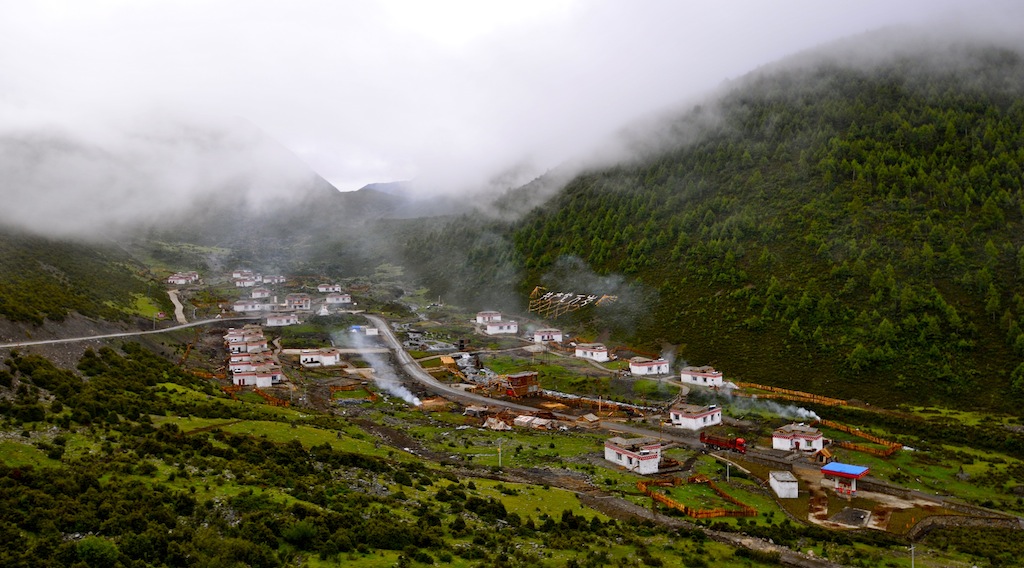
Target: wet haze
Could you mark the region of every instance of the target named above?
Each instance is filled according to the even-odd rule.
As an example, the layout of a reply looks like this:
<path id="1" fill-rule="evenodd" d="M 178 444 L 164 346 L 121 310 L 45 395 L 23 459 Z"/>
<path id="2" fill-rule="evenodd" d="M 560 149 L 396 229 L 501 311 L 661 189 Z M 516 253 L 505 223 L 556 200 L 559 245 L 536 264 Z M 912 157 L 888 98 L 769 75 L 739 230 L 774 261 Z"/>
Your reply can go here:
<path id="1" fill-rule="evenodd" d="M 236 185 L 269 196 L 304 175 L 303 162 L 341 190 L 355 190 L 368 183 L 414 179 L 419 190 L 454 193 L 477 189 L 500 176 L 502 185 L 519 183 L 599 145 L 606 137 L 637 118 L 697 99 L 724 81 L 791 54 L 886 26 L 954 26 L 979 32 L 1021 30 L 1022 12 L 1014 3 L 937 0 L 839 2 L 758 0 L 727 2 L 553 0 L 501 2 L 457 1 L 174 1 L 120 0 L 0 2 L 0 187 L 6 202 L 0 221 L 61 226 L 72 232 L 134 216 L 142 219 L 179 206 L 204 192 Z"/>

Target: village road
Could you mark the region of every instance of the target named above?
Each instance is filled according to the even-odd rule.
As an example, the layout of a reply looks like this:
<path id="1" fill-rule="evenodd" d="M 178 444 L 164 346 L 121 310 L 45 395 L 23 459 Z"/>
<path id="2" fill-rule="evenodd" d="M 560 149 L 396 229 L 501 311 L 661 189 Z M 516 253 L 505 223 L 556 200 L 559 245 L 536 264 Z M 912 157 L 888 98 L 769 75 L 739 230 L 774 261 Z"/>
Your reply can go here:
<path id="1" fill-rule="evenodd" d="M 214 323 L 229 321 L 256 320 L 260 319 L 260 316 L 245 316 L 241 317 L 221 318 L 207 319 L 161 329 L 115 333 L 80 337 L 45 340 L 27 341 L 0 344 L 0 349 L 37 345 L 68 343 L 102 339 L 137 336 L 162 333 Z"/>
<path id="2" fill-rule="evenodd" d="M 168 291 L 169 297 L 175 308 L 175 317 L 179 324 L 187 324 L 188 322 L 184 314 L 184 309 L 178 297 L 178 290 L 174 289 Z"/>
<path id="3" fill-rule="evenodd" d="M 442 383 L 424 371 L 414 359 L 404 349 L 384 318 L 363 313 L 363 315 L 377 327 L 390 345 L 403 369 L 413 378 L 435 393 L 460 401 L 491 406 L 498 406 L 524 412 L 537 412 L 537 408 L 466 392 Z M 602 421 L 601 428 L 608 431 L 639 436 L 659 438 L 692 448 L 698 449 L 703 446 L 698 439 L 692 436 L 686 436 L 618 422 Z M 575 416 L 555 413 L 557 417 L 570 421 L 575 420 Z"/>
<path id="4" fill-rule="evenodd" d="M 536 408 L 491 398 L 471 393 L 446 385 L 424 371 L 416 361 L 406 352 L 386 321 L 380 317 L 363 313 L 365 317 L 378 328 L 390 346 L 399 363 L 408 375 L 432 391 L 443 396 L 470 403 L 504 407 L 525 412 L 537 412 Z"/>

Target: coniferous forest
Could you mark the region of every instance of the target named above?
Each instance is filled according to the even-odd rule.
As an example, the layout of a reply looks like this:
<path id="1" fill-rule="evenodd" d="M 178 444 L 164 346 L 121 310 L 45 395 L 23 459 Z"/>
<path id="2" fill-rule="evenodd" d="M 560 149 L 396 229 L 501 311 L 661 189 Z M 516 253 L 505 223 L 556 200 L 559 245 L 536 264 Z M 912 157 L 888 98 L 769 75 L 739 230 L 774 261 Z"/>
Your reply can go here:
<path id="1" fill-rule="evenodd" d="M 622 275 L 642 301 L 628 310 L 592 311 L 581 324 L 651 347 L 678 346 L 678 355 L 698 364 L 712 363 L 738 378 L 877 403 L 940 402 L 1011 408 L 1024 398 L 1024 257 L 1022 173 L 1024 158 L 1024 63 L 1018 53 L 994 48 L 950 48 L 942 53 L 908 55 L 870 66 L 818 63 L 759 72 L 738 82 L 718 103 L 695 108 L 667 129 L 688 140 L 669 151 L 648 153 L 634 162 L 580 174 L 564 190 L 517 221 L 500 224 L 463 217 L 431 228 L 432 239 L 409 239 L 407 262 L 449 254 L 472 267 L 460 281 L 441 266 L 422 267 L 437 292 L 487 299 L 484 291 L 514 277 L 521 300 L 538 284 L 557 284 L 566 264 L 599 276 Z"/>

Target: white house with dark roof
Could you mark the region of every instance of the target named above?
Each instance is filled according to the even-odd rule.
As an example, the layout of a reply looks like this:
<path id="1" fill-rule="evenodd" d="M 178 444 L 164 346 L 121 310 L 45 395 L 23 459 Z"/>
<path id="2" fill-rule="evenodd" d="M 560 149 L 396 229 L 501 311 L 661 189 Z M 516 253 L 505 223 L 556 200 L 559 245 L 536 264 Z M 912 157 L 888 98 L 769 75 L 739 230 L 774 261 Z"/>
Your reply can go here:
<path id="1" fill-rule="evenodd" d="M 606 346 L 600 343 L 583 343 L 575 345 L 574 357 L 590 359 L 599 362 L 606 362 L 610 360 L 609 351 Z"/>
<path id="2" fill-rule="evenodd" d="M 232 306 L 233 311 L 240 312 L 252 312 L 265 311 L 271 309 L 270 305 L 265 303 L 261 300 L 249 298 L 250 299 L 244 299 L 234 302 Z"/>
<path id="3" fill-rule="evenodd" d="M 613 437 L 606 440 L 604 447 L 606 460 L 623 467 L 630 471 L 644 475 L 658 473 L 661 456 L 661 442 L 654 438 L 631 438 Z"/>
<path id="4" fill-rule="evenodd" d="M 311 310 L 311 298 L 308 294 L 302 293 L 295 293 L 286 295 L 285 301 L 287 308 L 293 310 Z"/>
<path id="5" fill-rule="evenodd" d="M 669 362 L 663 359 L 652 359 L 644 357 L 632 357 L 629 362 L 630 373 L 635 376 L 652 375 L 661 375 L 668 374 L 669 370 Z"/>
<path id="6" fill-rule="evenodd" d="M 277 314 L 272 314 L 267 316 L 266 325 L 269 327 L 274 327 L 296 325 L 300 323 L 297 315 L 293 313 L 281 313 Z"/>
<path id="7" fill-rule="evenodd" d="M 791 423 L 774 430 L 772 437 L 772 444 L 774 449 L 790 451 L 795 450 L 810 452 L 815 452 L 824 448 L 823 434 L 816 428 L 800 423 Z"/>
<path id="8" fill-rule="evenodd" d="M 701 386 L 714 387 L 719 387 L 723 386 L 723 376 L 721 372 L 716 370 L 710 366 L 700 366 L 702 367 L 686 366 L 681 371 L 681 382 L 685 384 L 693 384 Z"/>
<path id="9" fill-rule="evenodd" d="M 319 293 L 337 292 L 341 292 L 342 288 L 340 284 L 332 284 L 324 283 L 318 285 L 317 289 Z"/>
<path id="10" fill-rule="evenodd" d="M 500 322 L 502 318 L 501 313 L 496 311 L 481 311 L 476 314 L 476 323 L 480 324 L 484 324 L 494 322 Z"/>
<path id="11" fill-rule="evenodd" d="M 514 321 L 494 321 L 486 323 L 484 332 L 489 335 L 506 334 L 514 334 L 518 333 L 518 324 Z"/>
<path id="12" fill-rule="evenodd" d="M 326 296 L 326 303 L 331 305 L 340 304 L 351 304 L 352 300 L 351 295 L 346 293 L 331 293 Z"/>
<path id="13" fill-rule="evenodd" d="M 254 287 L 251 293 L 251 298 L 256 299 L 260 299 L 269 298 L 272 293 L 270 289 L 263 287 Z"/>
<path id="14" fill-rule="evenodd" d="M 716 405 L 703 406 L 686 404 L 675 404 L 670 409 L 670 419 L 672 424 L 677 427 L 690 430 L 697 430 L 722 423 L 722 413 L 720 408 Z"/>
<path id="15" fill-rule="evenodd" d="M 550 328 L 545 329 L 539 329 L 534 331 L 533 334 L 534 342 L 538 343 L 555 342 L 563 342 L 563 334 L 561 330 Z"/>
<path id="16" fill-rule="evenodd" d="M 319 349 L 304 349 L 300 351 L 300 363 L 305 366 L 309 367 L 320 366 L 329 366 L 338 365 L 341 360 L 341 355 L 339 350 L 335 348 L 321 348 Z"/>

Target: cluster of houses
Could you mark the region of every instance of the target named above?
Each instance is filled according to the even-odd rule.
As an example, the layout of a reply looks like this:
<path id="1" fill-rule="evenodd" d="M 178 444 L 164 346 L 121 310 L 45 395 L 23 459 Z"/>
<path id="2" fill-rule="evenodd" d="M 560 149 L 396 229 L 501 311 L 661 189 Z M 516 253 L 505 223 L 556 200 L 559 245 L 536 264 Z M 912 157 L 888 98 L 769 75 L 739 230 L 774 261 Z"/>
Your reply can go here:
<path id="1" fill-rule="evenodd" d="M 482 332 L 489 335 L 510 334 L 518 334 L 518 322 L 505 320 L 499 311 L 481 311 L 476 314 L 475 320 Z M 722 373 L 709 366 L 697 367 L 687 366 L 682 369 L 680 375 L 681 382 L 713 388 L 721 388 L 724 384 Z M 659 376 L 668 375 L 671 371 L 671 363 L 663 358 L 652 358 L 637 356 L 629 359 L 629 373 L 634 376 Z M 614 357 L 606 346 L 600 343 L 580 343 L 574 345 L 574 356 L 599 362 L 610 362 Z M 565 337 L 561 330 L 552 327 L 533 330 L 532 338 L 535 343 L 562 343 Z"/>
<path id="2" fill-rule="evenodd" d="M 286 280 L 284 276 L 275 275 L 265 276 L 249 270 L 236 270 L 231 273 L 234 285 L 240 288 L 252 288 L 249 296 L 233 303 L 232 310 L 239 313 L 270 312 L 266 322 L 266 326 L 286 326 L 301 323 L 296 312 L 311 312 L 315 301 L 308 293 L 290 293 L 284 296 L 284 302 L 280 303 L 276 294 L 266 285 L 283 284 Z M 330 314 L 331 308 L 353 304 L 351 295 L 343 292 L 340 284 L 323 283 L 317 286 L 317 291 L 326 295 L 316 302 L 320 305 L 317 315 L 325 316 Z"/>
<path id="3" fill-rule="evenodd" d="M 263 275 L 247 269 L 239 269 L 232 272 L 232 281 L 235 287 L 242 288 L 246 288 L 255 287 L 260 284 L 272 285 L 286 283 L 286 278 L 282 275 Z"/>
<path id="4" fill-rule="evenodd" d="M 283 381 L 284 377 L 280 364 L 269 348 L 267 340 L 264 336 L 262 327 L 255 324 L 249 324 L 239 328 L 229 328 L 224 336 L 224 342 L 229 354 L 228 369 L 231 376 L 232 383 L 237 386 L 270 387 Z"/>

